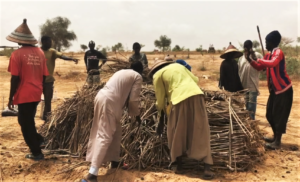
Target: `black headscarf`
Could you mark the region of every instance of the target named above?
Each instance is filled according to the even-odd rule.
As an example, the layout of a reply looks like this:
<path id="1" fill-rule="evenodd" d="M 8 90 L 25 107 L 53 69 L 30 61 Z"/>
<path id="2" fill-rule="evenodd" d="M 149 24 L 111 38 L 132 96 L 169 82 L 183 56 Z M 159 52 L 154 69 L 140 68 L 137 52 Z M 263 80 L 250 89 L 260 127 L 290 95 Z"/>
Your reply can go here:
<path id="1" fill-rule="evenodd" d="M 266 39 L 267 41 L 272 43 L 276 46 L 278 46 L 281 40 L 281 34 L 276 30 L 271 32 L 266 36 Z"/>

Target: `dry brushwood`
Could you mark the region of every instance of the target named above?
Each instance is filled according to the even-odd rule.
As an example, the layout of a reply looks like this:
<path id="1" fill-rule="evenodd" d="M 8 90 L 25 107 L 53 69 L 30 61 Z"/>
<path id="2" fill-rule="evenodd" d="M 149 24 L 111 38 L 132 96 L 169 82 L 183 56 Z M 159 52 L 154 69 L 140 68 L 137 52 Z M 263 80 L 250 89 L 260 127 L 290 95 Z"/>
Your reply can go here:
<path id="1" fill-rule="evenodd" d="M 260 150 L 261 148 L 260 133 L 256 123 L 248 119 L 248 112 L 243 109 L 243 96 L 238 93 L 228 93 L 224 91 L 212 91 L 204 90 L 206 101 L 206 107 L 208 115 L 211 133 L 211 147 L 214 164 L 214 168 L 223 168 L 240 171 L 252 166 L 260 159 L 261 154 Z M 121 120 L 123 131 L 123 135 L 121 144 L 122 150 L 121 155 L 130 168 L 140 169 L 151 168 L 159 168 L 166 167 L 169 163 L 170 159 L 167 144 L 166 130 L 161 138 L 155 134 L 156 120 L 155 94 L 152 85 L 144 85 L 140 94 L 141 108 L 141 116 L 142 122 L 139 126 L 129 118 L 125 110 Z M 68 149 L 73 155 L 84 156 L 86 152 L 90 129 L 92 124 L 93 112 L 93 100 L 103 84 L 99 86 L 90 88 L 84 87 L 72 97 L 57 107 L 53 112 L 48 123 L 41 128 L 42 133 L 48 142 L 46 148 L 50 150 L 63 149 Z M 185 159 L 183 168 L 193 168 L 200 166 L 200 162 L 193 160 Z"/>

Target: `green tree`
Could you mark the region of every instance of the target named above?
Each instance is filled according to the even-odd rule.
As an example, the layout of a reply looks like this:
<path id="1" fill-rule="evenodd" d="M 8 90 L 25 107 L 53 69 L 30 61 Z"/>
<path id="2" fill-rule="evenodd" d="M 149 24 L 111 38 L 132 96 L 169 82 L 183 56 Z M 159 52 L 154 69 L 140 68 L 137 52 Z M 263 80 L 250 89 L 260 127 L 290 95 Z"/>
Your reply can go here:
<path id="1" fill-rule="evenodd" d="M 86 45 L 82 44 L 80 46 L 83 51 L 85 52 L 85 51 L 88 47 Z"/>
<path id="2" fill-rule="evenodd" d="M 155 47 L 157 47 L 163 51 L 163 52 L 170 49 L 171 41 L 172 40 L 165 35 L 161 35 L 159 39 L 160 40 L 155 40 L 154 43 Z"/>
<path id="3" fill-rule="evenodd" d="M 100 50 L 102 46 L 101 45 L 97 45 L 95 49 L 98 51 Z"/>
<path id="4" fill-rule="evenodd" d="M 171 50 L 176 52 L 180 51 L 184 51 L 185 50 L 184 46 L 182 47 L 178 46 L 180 45 L 175 45 L 175 47 Z"/>
<path id="5" fill-rule="evenodd" d="M 121 44 L 123 43 L 117 43 L 116 45 L 112 46 L 112 51 L 114 52 L 119 51 L 123 51 L 124 49 L 123 45 Z"/>
<path id="6" fill-rule="evenodd" d="M 107 56 L 107 52 L 106 48 L 102 48 L 101 53 L 105 56 Z"/>
<path id="7" fill-rule="evenodd" d="M 254 40 L 252 42 L 253 44 L 253 48 L 256 49 L 260 47 L 260 43 L 256 40 Z"/>
<path id="8" fill-rule="evenodd" d="M 198 49 L 197 47 L 196 50 L 198 52 L 202 52 L 203 49 L 201 44 Z"/>
<path id="9" fill-rule="evenodd" d="M 58 16 L 58 17 L 51 19 L 47 19 L 45 23 L 44 24 L 40 26 L 40 31 L 42 36 L 45 35 L 49 36 L 52 38 L 53 42 L 53 47 L 59 51 L 62 51 L 63 49 L 67 49 L 72 45 L 71 42 L 72 41 L 77 39 L 77 37 L 74 31 L 69 31 L 68 28 L 71 23 L 71 21 L 67 18 Z"/>

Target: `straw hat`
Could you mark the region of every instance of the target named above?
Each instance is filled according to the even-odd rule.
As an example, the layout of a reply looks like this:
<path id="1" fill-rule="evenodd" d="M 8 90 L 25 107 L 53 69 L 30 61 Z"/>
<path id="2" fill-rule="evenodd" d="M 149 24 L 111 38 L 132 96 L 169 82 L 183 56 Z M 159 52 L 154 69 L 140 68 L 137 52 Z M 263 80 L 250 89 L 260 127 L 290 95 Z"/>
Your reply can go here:
<path id="1" fill-rule="evenodd" d="M 9 35 L 6 38 L 7 40 L 18 43 L 23 44 L 31 44 L 33 45 L 38 43 L 39 42 L 35 39 L 26 23 L 26 21 L 28 20 L 24 19 L 22 24 Z"/>
<path id="2" fill-rule="evenodd" d="M 230 41 L 229 45 L 225 51 L 220 57 L 224 59 L 226 59 L 229 53 L 235 53 L 233 56 L 233 58 L 238 58 L 242 56 L 243 54 L 243 53 L 239 51 L 235 48 L 236 47 L 232 45 Z"/>
<path id="3" fill-rule="evenodd" d="M 153 71 L 160 66 L 165 65 L 167 65 L 175 62 L 160 60 L 155 60 L 154 64 L 153 65 L 148 74 L 148 77 L 151 78 L 153 74 Z"/>
<path id="4" fill-rule="evenodd" d="M 163 59 L 166 61 L 173 61 L 173 59 L 168 55 Z"/>

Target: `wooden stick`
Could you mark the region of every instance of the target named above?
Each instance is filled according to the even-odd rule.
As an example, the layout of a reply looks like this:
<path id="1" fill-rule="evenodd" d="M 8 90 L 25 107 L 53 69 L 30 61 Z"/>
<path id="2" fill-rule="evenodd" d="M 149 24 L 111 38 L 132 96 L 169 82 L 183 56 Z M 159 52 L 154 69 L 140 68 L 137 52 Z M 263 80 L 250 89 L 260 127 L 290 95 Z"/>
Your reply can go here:
<path id="1" fill-rule="evenodd" d="M 263 57 L 264 56 L 265 56 L 263 44 L 261 38 L 259 26 L 257 26 L 257 29 L 259 37 L 262 50 Z"/>

